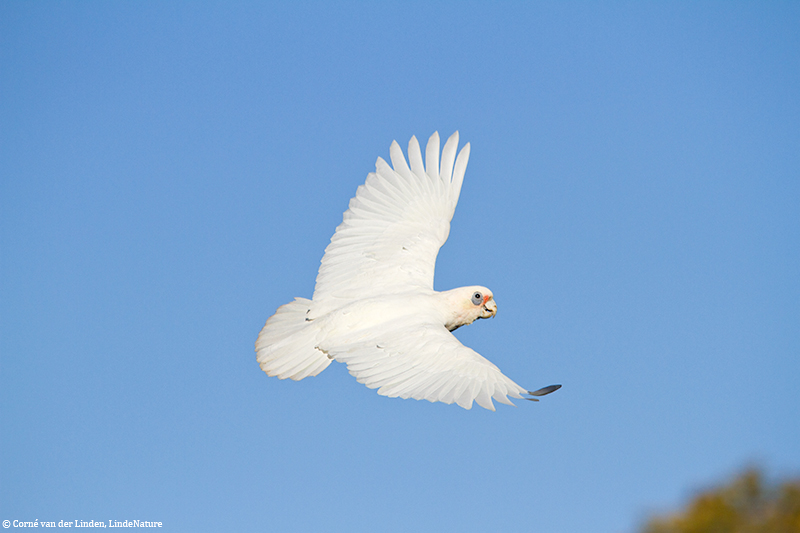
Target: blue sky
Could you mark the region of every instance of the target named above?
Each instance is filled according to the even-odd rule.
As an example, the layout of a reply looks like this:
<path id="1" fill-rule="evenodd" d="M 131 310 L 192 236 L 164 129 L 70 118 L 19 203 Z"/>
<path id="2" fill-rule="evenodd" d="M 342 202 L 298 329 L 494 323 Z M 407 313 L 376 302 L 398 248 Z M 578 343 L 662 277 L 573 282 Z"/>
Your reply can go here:
<path id="1" fill-rule="evenodd" d="M 0 421 L 0 520 L 156 520 L 168 531 L 487 531 L 632 532 L 652 512 L 677 507 L 696 490 L 724 480 L 748 464 L 760 464 L 774 478 L 800 473 L 800 8 L 794 2 L 620 3 L 375 3 L 21 2 L 0 3 Z M 423 141 L 437 129 L 444 138 L 456 130 L 473 147 L 458 209 L 437 263 L 437 290 L 479 283 L 493 289 L 499 315 L 458 331 L 458 337 L 529 389 L 560 382 L 564 388 L 542 401 L 488 411 L 381 397 L 357 383 L 340 364 L 299 383 L 268 378 L 257 366 L 252 344 L 267 317 L 295 296 L 311 297 L 320 258 L 351 197 L 395 138 L 404 148 L 413 134 Z"/>

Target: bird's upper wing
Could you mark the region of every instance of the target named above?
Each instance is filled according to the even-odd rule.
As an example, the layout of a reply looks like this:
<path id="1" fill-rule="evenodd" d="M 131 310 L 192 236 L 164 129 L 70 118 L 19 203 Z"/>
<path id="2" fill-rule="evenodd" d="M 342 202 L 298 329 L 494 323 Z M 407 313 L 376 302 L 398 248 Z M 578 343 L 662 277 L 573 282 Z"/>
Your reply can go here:
<path id="1" fill-rule="evenodd" d="M 354 300 L 380 295 L 404 292 L 418 288 L 433 289 L 435 261 L 439 249 L 447 239 L 469 157 L 470 145 L 465 145 L 456 158 L 458 132 L 447 140 L 439 163 L 439 133 L 434 133 L 427 144 L 425 165 L 417 138 L 410 139 L 408 150 L 410 168 L 396 140 L 389 148 L 393 169 L 382 158 L 378 158 L 375 172 L 368 175 L 365 183 L 359 187 L 325 251 L 318 274 L 309 318 L 315 318 Z"/>
<path id="2" fill-rule="evenodd" d="M 463 344 L 441 325 L 421 322 L 412 317 L 393 324 L 391 329 L 378 331 L 356 339 L 352 342 L 331 346 L 321 343 L 320 347 L 337 361 L 346 363 L 350 373 L 369 388 L 377 389 L 379 394 L 390 397 L 424 399 L 433 402 L 456 403 L 466 409 L 470 409 L 474 401 L 486 409 L 494 410 L 492 398 L 502 403 L 513 405 L 507 397 L 520 398 L 528 391 L 501 373 L 497 366 Z"/>

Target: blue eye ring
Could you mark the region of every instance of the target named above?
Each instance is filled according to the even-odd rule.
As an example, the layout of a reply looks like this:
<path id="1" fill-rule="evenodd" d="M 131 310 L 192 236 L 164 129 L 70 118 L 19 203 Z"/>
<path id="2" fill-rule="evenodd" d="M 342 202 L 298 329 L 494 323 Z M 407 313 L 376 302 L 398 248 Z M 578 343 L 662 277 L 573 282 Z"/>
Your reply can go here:
<path id="1" fill-rule="evenodd" d="M 482 304 L 483 302 L 483 295 L 479 292 L 475 292 L 472 296 L 471 300 L 473 304 L 477 306 Z"/>

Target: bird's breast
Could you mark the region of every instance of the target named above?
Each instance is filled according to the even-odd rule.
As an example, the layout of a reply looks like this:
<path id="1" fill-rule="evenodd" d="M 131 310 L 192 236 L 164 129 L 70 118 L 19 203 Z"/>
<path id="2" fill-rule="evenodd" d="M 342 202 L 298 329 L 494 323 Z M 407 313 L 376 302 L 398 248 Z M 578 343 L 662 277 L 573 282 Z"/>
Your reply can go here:
<path id="1" fill-rule="evenodd" d="M 318 319 L 320 327 L 329 339 L 336 339 L 342 343 L 353 342 L 357 340 L 380 334 L 380 332 L 410 324 L 422 322 L 444 324 L 444 318 L 438 316 L 438 311 L 431 298 L 424 294 L 398 294 L 365 299 L 352 302 Z"/>

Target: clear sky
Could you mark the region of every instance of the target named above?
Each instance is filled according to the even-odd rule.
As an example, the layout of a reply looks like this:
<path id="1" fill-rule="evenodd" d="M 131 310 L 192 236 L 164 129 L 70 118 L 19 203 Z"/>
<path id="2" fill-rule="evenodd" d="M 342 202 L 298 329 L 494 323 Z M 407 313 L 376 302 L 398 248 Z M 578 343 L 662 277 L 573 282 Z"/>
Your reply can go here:
<path id="1" fill-rule="evenodd" d="M 632 532 L 651 512 L 678 506 L 696 490 L 720 482 L 752 463 L 776 477 L 800 473 L 800 4 L 796 2 L 557 2 L 265 3 L 267 2 L 0 2 L 0 268 L 0 520 L 155 520 L 167 531 L 476 531 Z M 412 134 L 423 142 L 436 130 L 446 139 L 456 129 L 473 150 L 449 239 L 438 255 L 436 289 L 479 284 L 493 289 L 499 315 L 457 331 L 457 336 L 525 387 L 564 384 L 556 394 L 495 412 L 381 397 L 359 384 L 338 364 L 300 383 L 268 378 L 256 364 L 253 343 L 266 318 L 294 296 L 311 297 L 320 258 L 351 197 L 395 138 L 405 148 Z"/>

